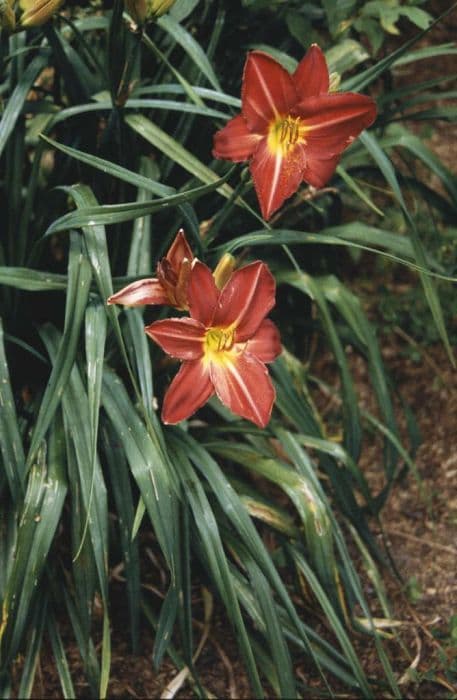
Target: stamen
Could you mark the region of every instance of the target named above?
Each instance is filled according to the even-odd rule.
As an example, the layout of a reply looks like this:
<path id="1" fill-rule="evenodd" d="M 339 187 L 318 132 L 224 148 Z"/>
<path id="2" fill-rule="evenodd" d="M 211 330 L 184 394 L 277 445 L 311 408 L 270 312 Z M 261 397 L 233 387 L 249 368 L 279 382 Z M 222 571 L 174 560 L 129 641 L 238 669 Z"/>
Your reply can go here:
<path id="1" fill-rule="evenodd" d="M 287 143 L 287 145 L 294 145 L 298 141 L 300 133 L 299 128 L 300 117 L 294 118 L 288 117 L 280 123 L 280 133 L 279 137 L 280 143 Z"/>
<path id="2" fill-rule="evenodd" d="M 206 340 L 207 349 L 211 352 L 221 352 L 228 351 L 232 348 L 234 341 L 234 330 L 228 329 L 212 328 L 207 331 Z"/>

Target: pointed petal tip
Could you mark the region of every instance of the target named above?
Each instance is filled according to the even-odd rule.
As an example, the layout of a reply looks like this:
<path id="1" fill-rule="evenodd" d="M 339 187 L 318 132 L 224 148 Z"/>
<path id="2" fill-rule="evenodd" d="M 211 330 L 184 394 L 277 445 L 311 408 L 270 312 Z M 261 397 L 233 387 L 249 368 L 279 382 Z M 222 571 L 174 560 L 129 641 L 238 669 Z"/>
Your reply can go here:
<path id="1" fill-rule="evenodd" d="M 305 55 L 298 65 L 293 75 L 294 84 L 300 100 L 306 97 L 315 96 L 323 93 L 327 93 L 329 88 L 329 73 L 325 55 L 319 46 L 315 43 L 312 43 Z"/>
<path id="2" fill-rule="evenodd" d="M 147 305 L 170 304 L 168 295 L 157 278 L 146 279 L 138 280 L 128 285 L 109 297 L 107 300 L 108 305 L 118 304 L 131 307 Z"/>
<path id="3" fill-rule="evenodd" d="M 183 228 L 180 228 L 177 233 L 166 255 L 166 259 L 170 262 L 175 272 L 178 273 L 180 265 L 184 259 L 192 260 L 194 256 L 191 248 L 188 242 Z"/>

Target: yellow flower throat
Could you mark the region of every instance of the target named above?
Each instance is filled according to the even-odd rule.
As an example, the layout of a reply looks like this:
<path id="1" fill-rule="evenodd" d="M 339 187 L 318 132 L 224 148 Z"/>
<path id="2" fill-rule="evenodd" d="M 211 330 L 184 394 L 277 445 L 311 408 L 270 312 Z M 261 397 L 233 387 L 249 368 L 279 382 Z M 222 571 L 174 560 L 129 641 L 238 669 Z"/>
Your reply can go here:
<path id="1" fill-rule="evenodd" d="M 216 328 L 212 327 L 206 332 L 205 339 L 205 349 L 206 353 L 211 354 L 219 353 L 229 351 L 233 347 L 234 341 L 234 329 L 229 327 L 227 328 Z"/>
<path id="2" fill-rule="evenodd" d="M 304 126 L 300 117 L 295 117 L 289 115 L 282 117 L 273 121 L 270 125 L 268 137 L 268 145 L 270 150 L 274 153 L 281 151 L 284 155 L 297 144 L 305 143 L 304 135 L 306 131 L 306 127 Z"/>

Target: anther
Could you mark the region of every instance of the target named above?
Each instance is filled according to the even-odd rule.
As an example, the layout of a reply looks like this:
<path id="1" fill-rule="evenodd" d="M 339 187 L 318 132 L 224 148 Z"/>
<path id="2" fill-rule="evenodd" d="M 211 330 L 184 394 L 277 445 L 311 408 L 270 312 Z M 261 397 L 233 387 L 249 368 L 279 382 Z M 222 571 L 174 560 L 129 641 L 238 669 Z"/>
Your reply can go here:
<path id="1" fill-rule="evenodd" d="M 280 129 L 280 142 L 282 143 L 287 142 L 288 145 L 294 145 L 297 141 L 299 137 L 299 124 L 297 119 L 286 118 L 281 122 Z"/>

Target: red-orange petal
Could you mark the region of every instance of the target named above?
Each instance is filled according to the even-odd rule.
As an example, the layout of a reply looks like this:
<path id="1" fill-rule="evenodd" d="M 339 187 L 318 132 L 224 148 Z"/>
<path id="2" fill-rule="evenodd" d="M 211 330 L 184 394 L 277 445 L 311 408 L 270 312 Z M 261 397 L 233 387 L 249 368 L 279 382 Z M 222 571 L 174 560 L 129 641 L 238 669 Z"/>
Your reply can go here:
<path id="1" fill-rule="evenodd" d="M 109 297 L 107 301 L 108 304 L 120 304 L 131 307 L 145 305 L 170 304 L 170 300 L 165 290 L 157 278 L 152 278 L 135 281 Z"/>
<path id="2" fill-rule="evenodd" d="M 306 168 L 303 174 L 303 180 L 309 184 L 317 188 L 321 188 L 326 185 L 333 175 L 340 159 L 339 155 L 326 159 L 321 159 L 312 157 L 308 158 Z"/>
<path id="3" fill-rule="evenodd" d="M 275 279 L 264 262 L 256 261 L 234 272 L 222 290 L 212 324 L 216 327 L 236 326 L 235 342 L 242 342 L 251 338 L 257 330 L 263 320 L 275 303 Z"/>
<path id="4" fill-rule="evenodd" d="M 300 100 L 304 98 L 318 95 L 322 93 L 328 93 L 329 85 L 329 73 L 325 57 L 322 51 L 318 45 L 312 44 L 292 76 L 295 88 Z"/>
<path id="5" fill-rule="evenodd" d="M 186 258 L 190 261 L 192 261 L 194 256 L 186 237 L 183 229 L 180 228 L 174 240 L 167 253 L 166 258 L 171 264 L 176 273 L 179 273 L 179 268 L 184 258 Z"/>
<path id="6" fill-rule="evenodd" d="M 282 349 L 279 330 L 275 324 L 269 319 L 264 319 L 252 338 L 246 343 L 245 351 L 254 356 L 263 363 L 273 362 L 280 354 Z"/>
<path id="7" fill-rule="evenodd" d="M 325 159 L 341 153 L 362 131 L 373 123 L 376 117 L 376 104 L 370 97 L 353 93 L 337 93 L 307 98 L 301 101 L 298 107 L 298 112 L 307 130 L 305 135 L 306 141 L 306 155 Z"/>
<path id="8" fill-rule="evenodd" d="M 303 146 L 298 145 L 293 148 L 284 156 L 280 148 L 273 152 L 269 149 L 266 138 L 260 144 L 250 164 L 250 168 L 263 217 L 267 221 L 287 198 L 296 192 L 302 180 L 302 176 L 306 163 L 306 155 Z"/>
<path id="9" fill-rule="evenodd" d="M 207 266 L 197 259 L 195 259 L 192 266 L 187 289 L 187 296 L 190 313 L 192 317 L 208 328 L 211 324 L 212 320 L 219 297 L 220 292 L 217 288 L 211 271 Z"/>
<path id="10" fill-rule="evenodd" d="M 215 362 L 210 364 L 210 376 L 217 395 L 223 404 L 227 406 L 232 412 L 253 422 L 261 428 L 265 427 L 270 419 L 275 396 L 275 391 L 266 367 L 261 361 L 248 353 L 241 353 L 225 359 L 223 363 Z"/>
<path id="11" fill-rule="evenodd" d="M 273 119 L 289 114 L 298 100 L 291 76 L 279 63 L 266 53 L 259 51 L 253 51 L 248 54 L 244 70 L 242 86 L 242 114 L 246 121 L 249 130 L 254 133 L 265 134 L 270 123 Z"/>
<path id="12" fill-rule="evenodd" d="M 162 410 L 162 419 L 165 424 L 175 424 L 189 417 L 208 401 L 214 391 L 208 372 L 201 360 L 193 360 L 184 362 L 171 384 L 165 395 Z"/>
<path id="13" fill-rule="evenodd" d="M 199 322 L 189 318 L 174 318 L 157 321 L 145 327 L 145 331 L 167 354 L 178 359 L 185 360 L 193 360 L 202 357 L 205 331 L 204 327 Z"/>
<path id="14" fill-rule="evenodd" d="M 214 136 L 214 140 L 213 157 L 227 159 L 236 162 L 241 162 L 246 160 L 251 157 L 254 152 L 261 137 L 260 135 L 252 133 L 248 128 L 245 119 L 241 114 L 232 119 L 220 130 Z"/>

